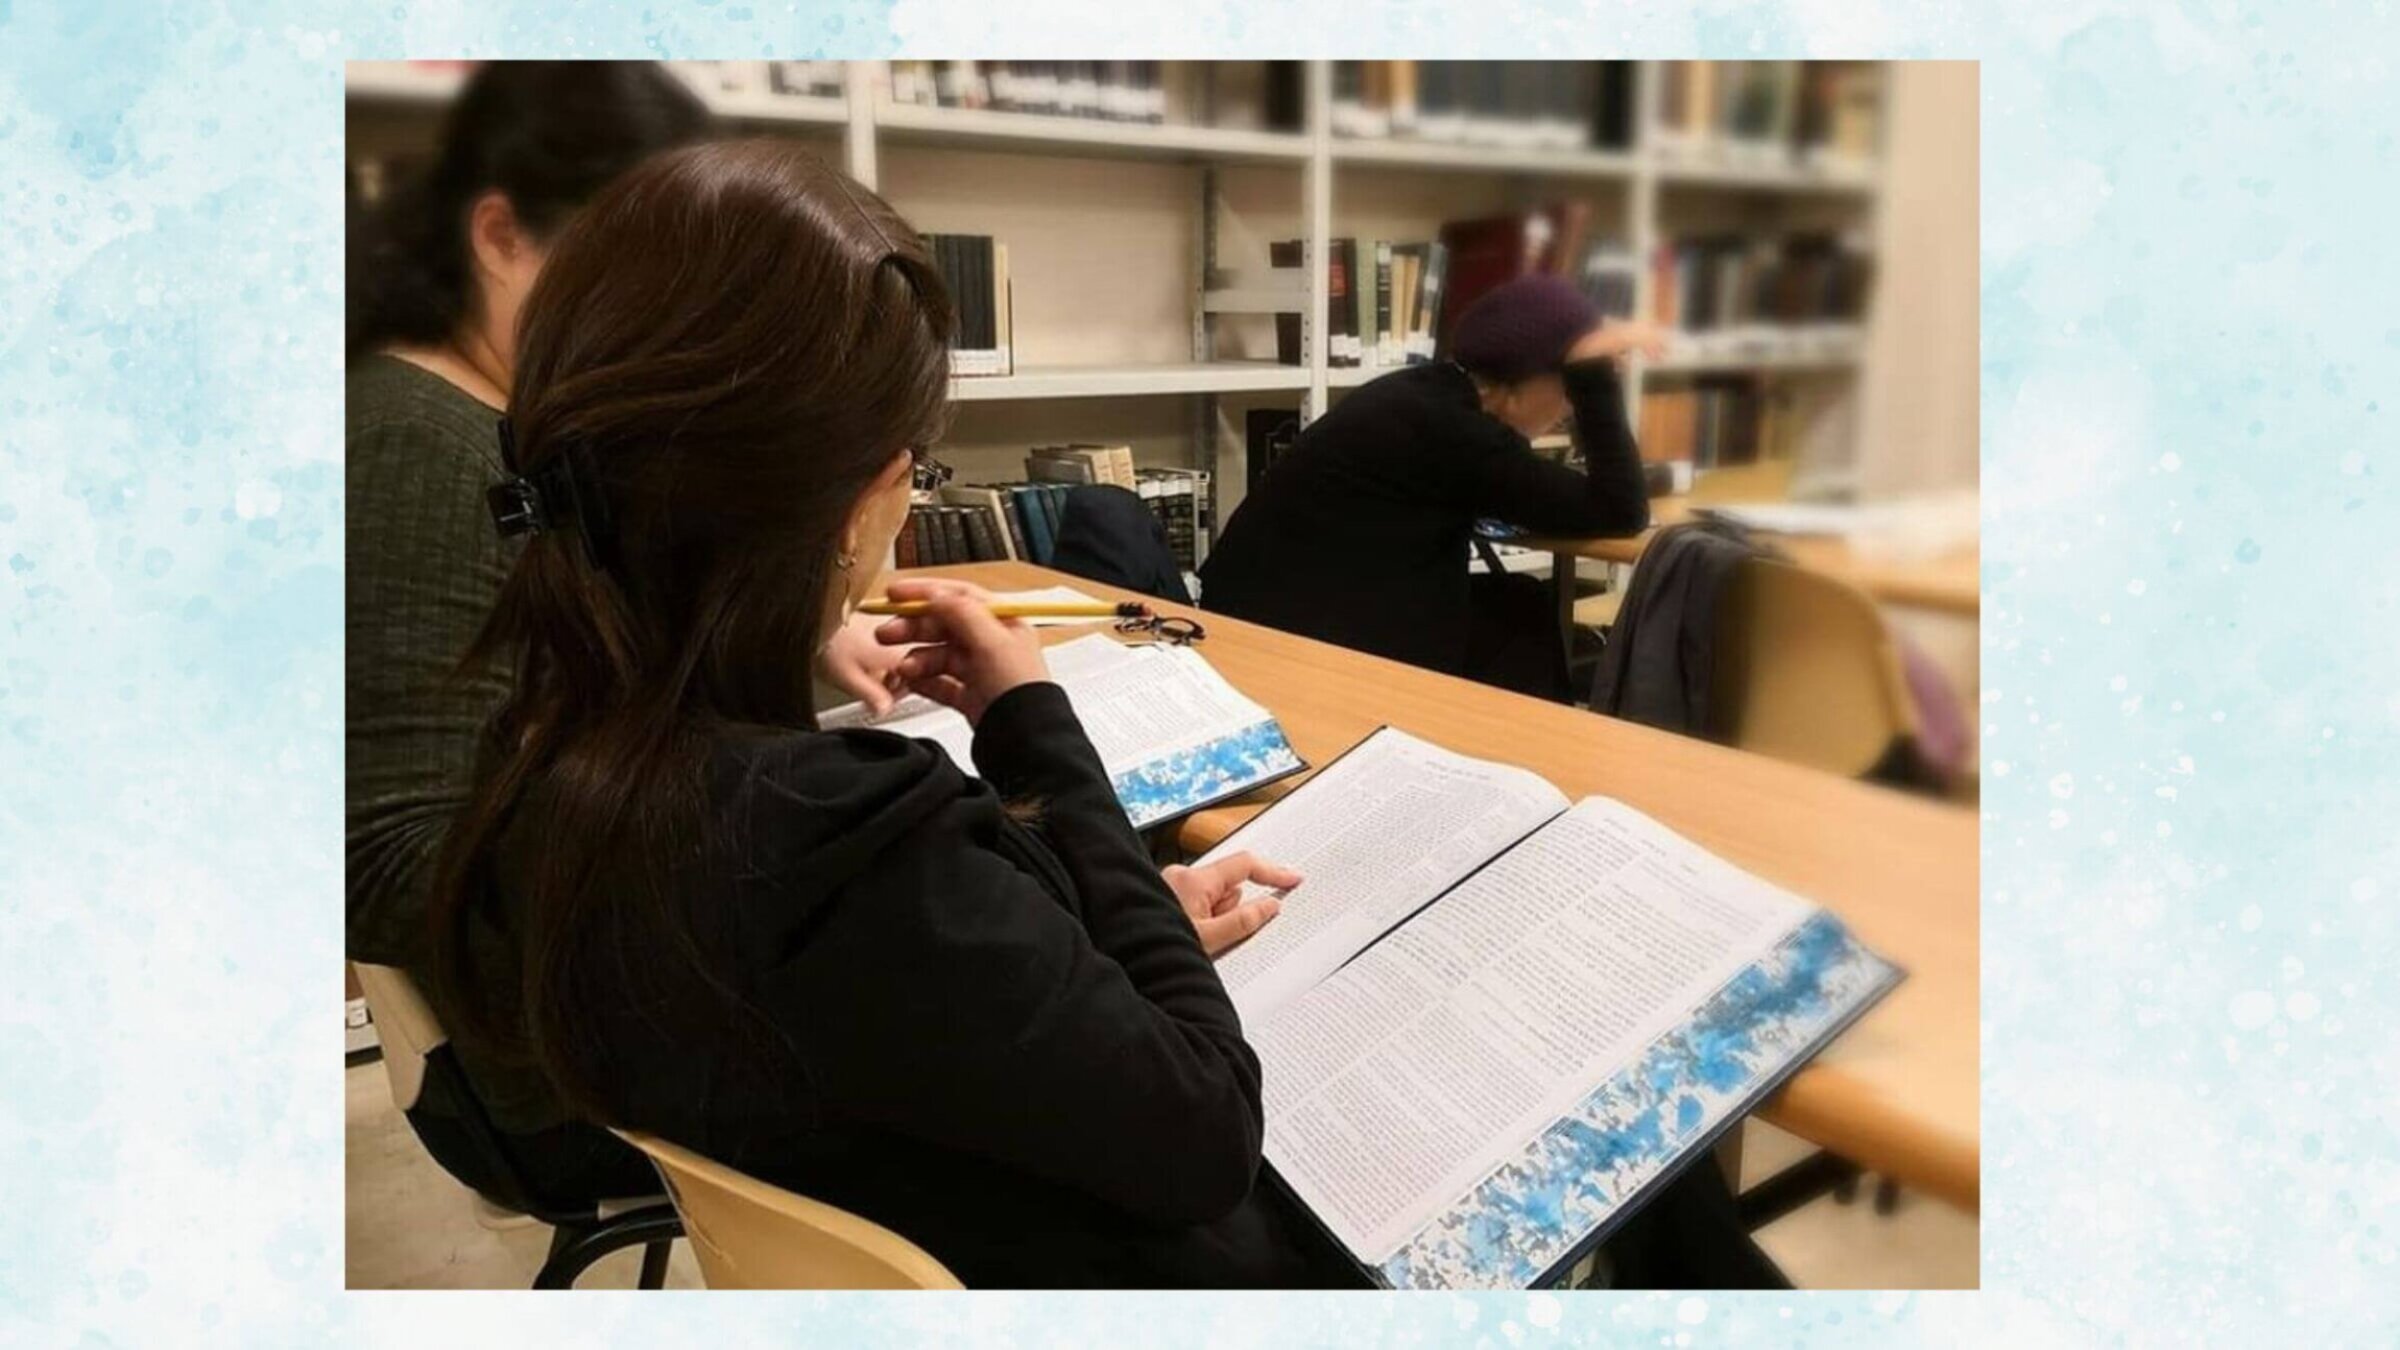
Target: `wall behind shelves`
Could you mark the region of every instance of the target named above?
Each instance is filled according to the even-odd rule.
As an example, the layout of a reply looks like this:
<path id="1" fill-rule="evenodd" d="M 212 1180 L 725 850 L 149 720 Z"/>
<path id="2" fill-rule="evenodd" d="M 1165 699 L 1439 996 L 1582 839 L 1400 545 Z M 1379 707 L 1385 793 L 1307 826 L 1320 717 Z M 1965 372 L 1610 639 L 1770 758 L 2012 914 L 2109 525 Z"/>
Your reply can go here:
<path id="1" fill-rule="evenodd" d="M 1886 152 L 1889 158 L 1878 244 L 1877 297 L 1865 357 L 1869 374 L 1863 393 L 1857 467 L 1862 493 L 1881 497 L 1976 486 L 1979 473 L 1979 68 L 1975 62 L 1903 62 L 1892 64 Z"/>
<path id="2" fill-rule="evenodd" d="M 886 141 L 878 150 L 881 193 L 921 232 L 986 234 L 1007 245 L 1014 293 L 1013 342 L 1018 367 L 1188 361 L 1199 177 L 1194 166 L 1127 160 L 1018 155 L 909 146 Z"/>
<path id="3" fill-rule="evenodd" d="M 1032 446 L 1080 441 L 1131 446 L 1138 466 L 1187 467 L 1192 464 L 1193 416 L 1189 398 L 1152 396 L 955 403 L 949 429 L 934 456 L 956 470 L 956 483 L 1022 481 L 1026 453 Z"/>

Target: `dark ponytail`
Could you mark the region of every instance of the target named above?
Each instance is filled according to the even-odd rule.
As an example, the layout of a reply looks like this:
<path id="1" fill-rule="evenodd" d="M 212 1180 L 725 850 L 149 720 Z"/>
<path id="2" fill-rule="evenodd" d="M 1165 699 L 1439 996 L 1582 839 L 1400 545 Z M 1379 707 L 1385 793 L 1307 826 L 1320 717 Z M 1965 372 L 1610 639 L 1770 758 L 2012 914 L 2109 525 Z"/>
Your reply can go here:
<path id="1" fill-rule="evenodd" d="M 729 724 L 813 728 L 811 663 L 839 576 L 839 536 L 855 504 L 900 453 L 938 438 L 946 415 L 952 303 L 923 241 L 885 202 L 790 142 L 758 141 L 697 146 L 652 159 L 611 185 L 562 232 L 525 306 L 510 404 L 512 470 L 531 478 L 567 469 L 578 501 L 606 499 L 606 566 L 596 566 L 576 523 L 531 536 L 468 663 L 505 655 L 514 662 L 513 691 L 497 725 L 498 760 L 451 831 L 430 905 L 437 982 L 451 1031 L 539 1063 L 565 1100 L 602 1121 L 621 1084 L 610 1046 L 593 1032 L 593 1007 L 644 1007 L 658 1031 L 685 1044 L 771 1030 L 724 985 L 710 951 L 726 915 L 689 907 L 675 872 L 702 859 L 710 840 L 702 778 L 710 735 Z M 541 842 L 508 900 L 515 969 L 488 969 L 479 915 L 500 882 L 494 856 L 505 832 Z"/>
<path id="2" fill-rule="evenodd" d="M 353 355 L 391 343 L 426 344 L 448 339 L 469 310 L 473 296 L 467 227 L 472 204 L 486 190 L 506 195 L 521 225 L 537 239 L 545 239 L 612 178 L 657 152 L 701 139 L 711 129 L 711 116 L 697 98 L 665 68 L 651 62 L 489 62 L 471 78 L 446 116 L 437 157 L 422 176 L 399 186 L 362 223 L 349 252 L 346 349 Z"/>

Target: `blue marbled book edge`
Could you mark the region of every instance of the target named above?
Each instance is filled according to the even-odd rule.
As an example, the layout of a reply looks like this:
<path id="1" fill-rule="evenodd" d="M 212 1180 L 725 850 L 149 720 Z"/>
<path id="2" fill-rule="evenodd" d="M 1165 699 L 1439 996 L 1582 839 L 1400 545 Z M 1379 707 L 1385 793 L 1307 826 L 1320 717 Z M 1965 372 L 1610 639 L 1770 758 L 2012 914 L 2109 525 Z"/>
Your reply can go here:
<path id="1" fill-rule="evenodd" d="M 1719 990 L 1693 1016 L 1655 1041 L 1636 1063 L 1606 1082 L 1369 1273 L 1391 1288 L 1530 1288 L 1550 1281 L 1607 1237 L 1694 1158 L 1705 1157 L 1713 1143 L 1904 978 L 1901 970 L 1860 945 L 1836 917 L 1820 910 Z"/>
<path id="2" fill-rule="evenodd" d="M 1158 825 L 1299 772 L 1308 767 L 1290 744 L 1278 721 L 1270 718 L 1215 740 L 1143 762 L 1116 775 L 1111 784 L 1136 829 Z"/>

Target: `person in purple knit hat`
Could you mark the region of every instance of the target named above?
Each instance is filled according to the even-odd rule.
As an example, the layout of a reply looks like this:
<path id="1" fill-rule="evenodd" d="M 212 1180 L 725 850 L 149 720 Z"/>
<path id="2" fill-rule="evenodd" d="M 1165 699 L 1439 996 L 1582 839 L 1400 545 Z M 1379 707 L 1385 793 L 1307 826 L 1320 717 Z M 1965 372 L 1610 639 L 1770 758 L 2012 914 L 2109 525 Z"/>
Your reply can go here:
<path id="1" fill-rule="evenodd" d="M 1634 535 L 1649 525 L 1642 467 L 1626 414 L 1617 365 L 1634 352 L 1658 353 L 1659 335 L 1646 323 L 1603 320 L 1580 290 L 1560 277 L 1532 274 L 1484 294 L 1459 318 L 1446 359 L 1401 369 L 1366 384 L 1312 423 L 1232 516 L 1201 573 L 1204 607 L 1449 674 L 1475 674 L 1468 555 L 1475 522 L 1491 518 L 1543 534 L 1584 537 Z M 1534 451 L 1529 441 L 1554 430 L 1570 410 L 1586 469 L 1579 473 Z"/>

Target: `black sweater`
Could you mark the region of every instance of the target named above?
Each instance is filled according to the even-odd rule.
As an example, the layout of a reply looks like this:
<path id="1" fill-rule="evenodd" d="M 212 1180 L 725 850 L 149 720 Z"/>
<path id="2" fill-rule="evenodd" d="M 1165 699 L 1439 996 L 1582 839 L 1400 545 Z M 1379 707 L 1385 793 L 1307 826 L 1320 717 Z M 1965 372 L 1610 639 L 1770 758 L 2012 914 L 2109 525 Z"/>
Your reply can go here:
<path id="1" fill-rule="evenodd" d="M 706 789 L 713 842 L 678 882 L 707 972 L 757 1014 L 744 1034 L 695 1035 L 689 1013 L 710 997 L 683 961 L 593 935 L 583 943 L 582 998 L 607 1057 L 601 1088 L 615 1123 L 657 1133 L 745 1171 L 884 1223 L 926 1248 L 971 1286 L 1263 1285 L 1330 1282 L 1345 1272 L 1302 1218 L 1259 1182 L 1263 1131 L 1258 1063 L 1211 963 L 1122 809 L 1062 690 L 1044 682 L 996 699 L 975 733 L 974 756 L 991 781 L 966 778 L 935 746 L 879 731 L 747 731 L 721 739 Z M 521 885 L 540 845 L 519 828 L 503 839 L 498 873 L 502 895 Z M 1004 814 L 1001 796 L 1041 803 L 1038 833 Z"/>
<path id="2" fill-rule="evenodd" d="M 1462 368 L 1446 362 L 1407 368 L 1369 382 L 1312 424 L 1233 515 L 1202 572 L 1205 608 L 1452 674 L 1464 669 L 1469 627 L 1468 549 L 1474 521 L 1489 517 L 1545 534 L 1585 537 L 1637 534 L 1649 523 L 1642 471 L 1614 368 L 1604 361 L 1571 365 L 1564 376 L 1587 472 L 1579 473 L 1541 456 L 1516 431 L 1481 411 L 1474 382 Z"/>

